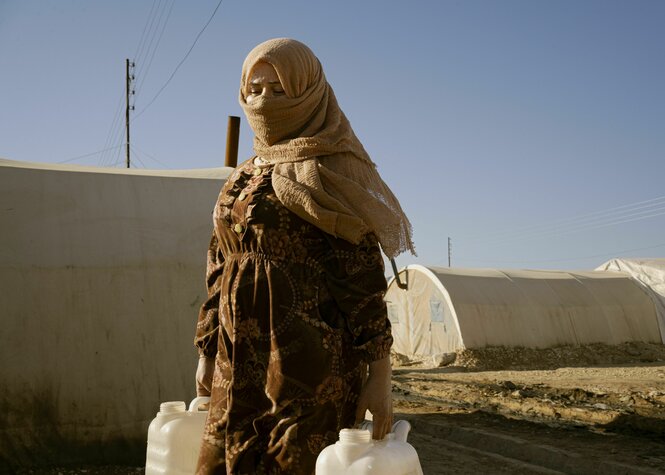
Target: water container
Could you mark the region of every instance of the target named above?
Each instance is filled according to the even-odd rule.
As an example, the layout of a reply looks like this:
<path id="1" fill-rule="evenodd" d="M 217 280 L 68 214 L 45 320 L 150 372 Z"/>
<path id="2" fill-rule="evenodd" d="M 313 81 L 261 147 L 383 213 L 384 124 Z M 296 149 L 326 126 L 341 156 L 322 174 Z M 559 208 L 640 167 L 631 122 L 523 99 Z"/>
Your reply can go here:
<path id="1" fill-rule="evenodd" d="M 424 475 L 415 449 L 406 440 L 411 425 L 406 421 L 400 420 L 393 425 L 392 432 L 381 441 L 371 440 L 371 423 L 364 423 L 361 429 L 341 429 L 339 437 L 339 441 L 325 448 L 318 457 L 316 464 L 316 475 Z"/>
<path id="2" fill-rule="evenodd" d="M 199 406 L 209 401 L 210 397 L 198 397 L 190 402 L 188 411 L 183 401 L 177 401 L 165 402 L 160 405 L 160 410 L 149 426 L 148 433 L 145 475 L 190 475 L 194 474 L 201 444 L 201 440 L 208 411 L 199 411 Z"/>

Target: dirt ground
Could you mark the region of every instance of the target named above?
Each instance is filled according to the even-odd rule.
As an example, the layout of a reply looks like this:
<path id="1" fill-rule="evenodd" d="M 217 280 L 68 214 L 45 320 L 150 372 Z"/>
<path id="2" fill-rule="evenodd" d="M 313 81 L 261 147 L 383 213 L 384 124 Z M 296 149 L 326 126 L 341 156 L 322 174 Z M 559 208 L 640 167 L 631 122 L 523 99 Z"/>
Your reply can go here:
<path id="1" fill-rule="evenodd" d="M 425 473 L 665 473 L 665 347 L 661 345 L 628 344 L 617 346 L 563 347 L 558 349 L 536 350 L 509 348 L 492 348 L 455 355 L 428 360 L 412 361 L 394 354 L 393 392 L 396 417 L 410 420 L 414 428 L 409 440 L 418 451 Z M 448 366 L 436 367 L 443 362 L 449 362 Z M 560 457 L 549 456 L 559 451 Z"/>
<path id="2" fill-rule="evenodd" d="M 594 345 L 540 350 L 513 348 L 491 348 L 413 361 L 401 355 L 393 355 L 393 391 L 395 419 L 408 419 L 413 426 L 408 440 L 417 450 L 425 474 L 619 474 L 665 474 L 665 345 L 626 344 L 617 346 Z M 142 467 L 112 467 L 108 466 L 27 471 L 23 473 L 110 475 L 142 473 Z"/>
<path id="3" fill-rule="evenodd" d="M 556 424 L 585 426 L 594 430 L 622 430 L 665 437 L 665 345 L 633 344 L 620 346 L 567 347 L 543 350 L 504 348 L 493 348 L 463 352 L 447 365 L 434 366 L 431 361 L 405 361 L 404 357 L 393 356 L 394 390 L 397 401 L 432 401 L 458 409 L 477 409 L 521 419 Z"/>

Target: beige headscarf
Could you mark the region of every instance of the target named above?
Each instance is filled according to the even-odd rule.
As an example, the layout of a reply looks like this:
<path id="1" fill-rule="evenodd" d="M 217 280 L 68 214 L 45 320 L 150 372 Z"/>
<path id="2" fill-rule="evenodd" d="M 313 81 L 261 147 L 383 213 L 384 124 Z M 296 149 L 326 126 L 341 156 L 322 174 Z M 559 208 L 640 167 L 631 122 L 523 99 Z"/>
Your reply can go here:
<path id="1" fill-rule="evenodd" d="M 365 233 L 372 232 L 376 235 L 385 254 L 391 258 L 407 250 L 415 254 L 412 238 L 412 228 L 397 199 L 379 175 L 374 164 L 355 135 L 349 122 L 339 107 L 333 92 L 325 77 L 319 60 L 307 46 L 295 40 L 282 38 L 265 41 L 253 49 L 243 63 L 239 101 L 255 134 L 254 151 L 258 156 L 274 165 L 272 180 L 276 195 L 289 210 L 328 233 L 357 244 Z M 275 69 L 285 92 L 282 96 L 267 97 L 260 96 L 247 103 L 244 94 L 252 67 L 261 61 L 271 64 Z"/>

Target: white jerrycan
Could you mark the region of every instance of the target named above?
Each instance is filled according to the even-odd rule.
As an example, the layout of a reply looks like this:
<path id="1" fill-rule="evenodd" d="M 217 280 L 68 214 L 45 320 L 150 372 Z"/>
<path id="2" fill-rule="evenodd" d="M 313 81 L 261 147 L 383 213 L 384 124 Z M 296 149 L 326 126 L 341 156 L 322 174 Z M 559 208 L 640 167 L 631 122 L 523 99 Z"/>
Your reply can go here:
<path id="1" fill-rule="evenodd" d="M 199 411 L 199 406 L 210 401 L 210 397 L 197 397 L 190 402 L 189 410 L 185 410 L 185 403 L 181 401 L 174 401 L 161 403 L 160 410 L 149 426 L 148 432 L 145 475 L 191 475 L 195 473 L 205 423 L 208 411 Z"/>
<path id="2" fill-rule="evenodd" d="M 315 475 L 423 475 L 416 450 L 405 440 L 411 427 L 407 421 L 401 420 L 393 424 L 392 431 L 382 441 L 371 440 L 372 422 L 362 423 L 362 429 L 341 429 L 339 436 L 339 441 L 325 448 L 317 458 Z"/>

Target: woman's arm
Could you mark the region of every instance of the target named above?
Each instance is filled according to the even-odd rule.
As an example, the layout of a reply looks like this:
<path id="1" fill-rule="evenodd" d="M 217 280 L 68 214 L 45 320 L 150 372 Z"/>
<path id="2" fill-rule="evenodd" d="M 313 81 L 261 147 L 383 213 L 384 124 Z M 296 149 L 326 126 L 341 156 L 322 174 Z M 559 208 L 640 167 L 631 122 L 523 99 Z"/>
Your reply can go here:
<path id="1" fill-rule="evenodd" d="M 361 391 L 356 412 L 356 422 L 361 422 L 368 408 L 373 415 L 374 439 L 381 439 L 390 431 L 392 424 L 392 406 L 390 350 L 393 341 L 384 298 L 387 287 L 380 247 L 373 234 L 367 234 L 357 246 L 344 241 L 333 253 L 335 257 L 329 264 L 327 278 L 329 288 L 337 304 L 344 314 L 348 328 L 352 335 L 355 349 L 360 352 L 369 366 L 369 373 Z"/>
<path id="2" fill-rule="evenodd" d="M 210 396 L 212 387 L 212 382 L 214 374 L 215 361 L 214 357 L 209 357 L 201 355 L 198 362 L 196 374 L 196 392 L 197 396 Z"/>
<path id="3" fill-rule="evenodd" d="M 393 418 L 392 397 L 391 368 L 390 358 L 391 357 L 387 356 L 379 360 L 374 361 L 369 364 L 369 375 L 361 391 L 356 412 L 356 425 L 364 420 L 366 410 L 371 411 L 373 418 L 373 433 L 372 437 L 377 440 L 383 439 L 385 435 L 391 431 Z"/>
<path id="4" fill-rule="evenodd" d="M 196 375 L 197 396 L 209 396 L 214 372 L 214 359 L 217 352 L 217 346 L 219 327 L 219 307 L 221 287 L 221 277 L 223 269 L 224 260 L 218 246 L 218 242 L 215 233 L 213 232 L 207 255 L 206 282 L 208 297 L 201 307 L 199 312 L 194 343 L 199 353 L 199 360 Z"/>

